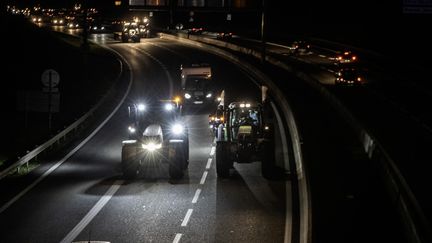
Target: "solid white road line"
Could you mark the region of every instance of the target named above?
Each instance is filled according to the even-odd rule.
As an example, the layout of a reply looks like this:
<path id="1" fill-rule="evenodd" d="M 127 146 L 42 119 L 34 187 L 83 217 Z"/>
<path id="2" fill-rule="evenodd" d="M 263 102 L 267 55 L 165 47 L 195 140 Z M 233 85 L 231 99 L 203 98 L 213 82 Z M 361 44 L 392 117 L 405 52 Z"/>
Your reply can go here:
<path id="1" fill-rule="evenodd" d="M 186 212 L 185 219 L 184 217 L 182 224 L 180 225 L 184 227 L 187 226 L 187 224 L 192 214 L 193 210 L 194 209 L 188 209 L 187 214 Z"/>
<path id="2" fill-rule="evenodd" d="M 215 152 L 216 149 L 213 145 L 210 152 L 210 156 L 213 156 Z"/>
<path id="3" fill-rule="evenodd" d="M 200 184 L 204 184 L 208 173 L 209 172 L 205 171 L 204 172 L 200 181 Z"/>
<path id="4" fill-rule="evenodd" d="M 210 169 L 212 161 L 212 158 L 209 158 L 206 165 L 206 169 Z"/>
<path id="5" fill-rule="evenodd" d="M 84 140 L 76 147 L 71 151 L 62 159 L 45 172 L 44 174 L 18 194 L 0 208 L 0 214 L 13 204 L 34 187 L 38 184 L 55 170 L 67 160 L 77 151 L 87 143 L 111 118 L 117 111 L 123 103 L 130 91 L 132 85 L 133 79 L 133 73 L 130 71 L 130 75 L 128 87 L 124 95 L 121 100 L 115 108 L 103 122 Z M 133 70 L 130 65 L 117 51 L 107 47 L 109 49 L 118 54 L 123 60 L 129 68 L 129 70 Z"/>
<path id="6" fill-rule="evenodd" d="M 320 54 L 318 56 L 323 58 L 327 58 L 325 57 L 327 56 Z"/>
<path id="7" fill-rule="evenodd" d="M 182 236 L 182 234 L 178 233 L 177 233 L 173 241 L 173 243 L 179 243 Z"/>
<path id="8" fill-rule="evenodd" d="M 62 243 L 69 243 L 73 241 L 100 211 L 108 202 L 117 191 L 123 183 L 123 181 L 121 180 L 116 180 L 111 186 L 108 190 L 86 215 L 72 230 L 61 242 Z"/>
<path id="9" fill-rule="evenodd" d="M 198 200 L 199 196 L 201 192 L 201 189 L 197 189 L 194 196 L 192 200 L 192 203 L 195 204 Z"/>

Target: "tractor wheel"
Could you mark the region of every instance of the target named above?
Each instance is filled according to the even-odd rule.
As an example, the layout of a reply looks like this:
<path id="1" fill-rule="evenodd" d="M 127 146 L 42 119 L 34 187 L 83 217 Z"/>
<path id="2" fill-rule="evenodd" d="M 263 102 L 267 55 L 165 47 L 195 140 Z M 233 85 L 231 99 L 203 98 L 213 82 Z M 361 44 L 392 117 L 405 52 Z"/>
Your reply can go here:
<path id="1" fill-rule="evenodd" d="M 229 170 L 231 166 L 230 162 L 229 149 L 229 144 L 226 142 L 222 141 L 218 141 L 216 145 L 216 169 L 218 177 L 220 177 L 224 178 L 229 177 Z"/>
<path id="2" fill-rule="evenodd" d="M 124 145 L 122 148 L 122 160 L 121 165 L 122 163 L 122 168 L 123 176 L 128 179 L 134 179 L 137 175 L 139 172 L 139 164 L 137 160 L 137 155 L 136 146 L 132 145 Z"/>
<path id="3" fill-rule="evenodd" d="M 184 174 L 183 171 L 185 166 L 184 166 L 186 159 L 186 157 L 184 153 L 184 149 L 183 144 L 173 144 L 171 148 L 170 149 L 170 154 L 173 153 L 170 157 L 169 166 L 169 174 L 170 178 L 174 179 L 178 179 L 182 178 Z"/>
<path id="4" fill-rule="evenodd" d="M 189 143 L 188 130 L 186 129 L 185 133 L 186 133 L 183 146 L 184 150 L 183 152 L 184 156 L 184 169 L 187 169 L 189 164 Z"/>

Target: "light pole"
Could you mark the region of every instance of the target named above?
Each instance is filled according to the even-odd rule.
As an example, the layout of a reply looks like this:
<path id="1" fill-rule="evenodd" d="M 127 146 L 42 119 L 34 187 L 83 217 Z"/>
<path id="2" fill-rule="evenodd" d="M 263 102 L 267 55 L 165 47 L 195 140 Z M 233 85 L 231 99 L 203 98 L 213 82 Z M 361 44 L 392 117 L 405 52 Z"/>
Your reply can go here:
<path id="1" fill-rule="evenodd" d="M 266 5 L 265 0 L 262 0 L 261 19 L 261 42 L 262 46 L 261 51 L 261 62 L 264 63 L 265 61 L 266 50 L 265 37 L 265 33 L 264 35 L 265 29 L 265 11 Z"/>

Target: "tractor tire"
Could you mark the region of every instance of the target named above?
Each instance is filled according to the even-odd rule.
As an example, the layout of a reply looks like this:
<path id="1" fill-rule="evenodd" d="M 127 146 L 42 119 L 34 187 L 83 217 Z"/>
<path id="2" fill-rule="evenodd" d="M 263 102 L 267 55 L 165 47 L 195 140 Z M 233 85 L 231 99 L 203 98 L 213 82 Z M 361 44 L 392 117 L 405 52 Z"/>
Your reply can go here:
<path id="1" fill-rule="evenodd" d="M 135 179 L 139 172 L 139 164 L 137 160 L 137 153 L 136 146 L 134 145 L 124 145 L 122 148 L 122 163 L 121 161 L 123 176 L 127 179 Z"/>
<path id="2" fill-rule="evenodd" d="M 218 141 L 216 145 L 216 169 L 218 177 L 225 178 L 229 177 L 230 171 L 229 171 L 232 166 L 230 162 L 229 149 L 229 144 L 226 142 L 222 141 Z"/>
<path id="3" fill-rule="evenodd" d="M 267 142 L 263 142 L 261 150 L 261 169 L 262 175 L 263 177 L 268 179 L 272 178 L 275 172 L 275 151 L 273 143 L 269 141 L 265 141 Z"/>
<path id="4" fill-rule="evenodd" d="M 184 150 L 183 152 L 184 156 L 184 168 L 182 169 L 187 169 L 189 164 L 189 142 L 188 131 L 186 128 L 186 135 L 185 137 L 183 146 Z"/>
<path id="5" fill-rule="evenodd" d="M 169 164 L 169 175 L 171 179 L 180 179 L 183 177 L 184 173 L 184 169 L 186 161 L 186 157 L 184 153 L 184 148 L 183 144 L 173 144 L 170 150 L 174 150 L 171 152 L 174 153 L 169 159 L 170 159 Z"/>

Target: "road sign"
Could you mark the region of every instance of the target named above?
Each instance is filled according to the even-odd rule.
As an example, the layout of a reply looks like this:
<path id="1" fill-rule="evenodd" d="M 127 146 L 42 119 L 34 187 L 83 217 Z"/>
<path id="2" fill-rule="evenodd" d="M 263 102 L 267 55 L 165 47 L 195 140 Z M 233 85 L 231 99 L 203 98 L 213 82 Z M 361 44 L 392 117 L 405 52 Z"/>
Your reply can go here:
<path id="1" fill-rule="evenodd" d="M 58 86 L 60 79 L 58 72 L 52 69 L 47 69 L 42 73 L 41 78 L 42 84 L 46 87 L 54 87 Z"/>

